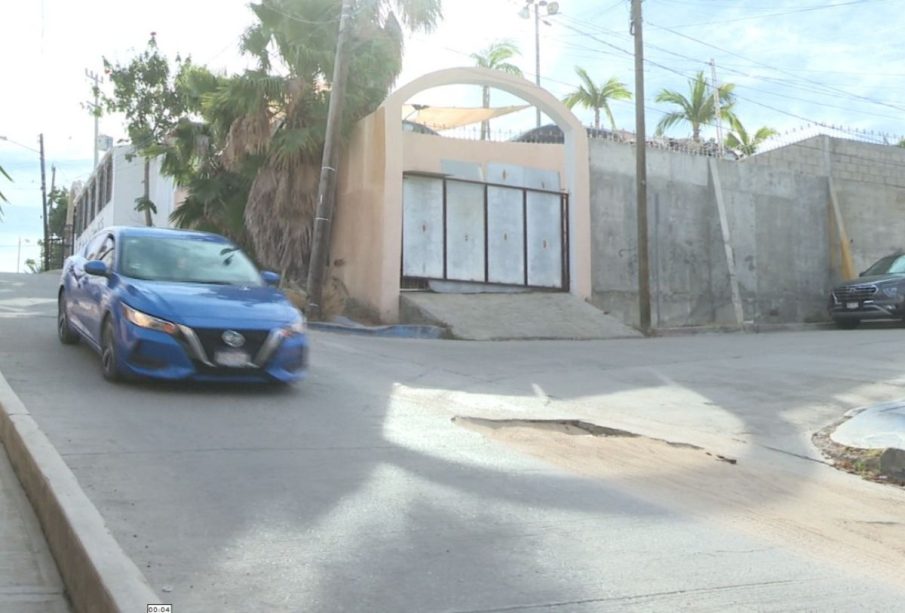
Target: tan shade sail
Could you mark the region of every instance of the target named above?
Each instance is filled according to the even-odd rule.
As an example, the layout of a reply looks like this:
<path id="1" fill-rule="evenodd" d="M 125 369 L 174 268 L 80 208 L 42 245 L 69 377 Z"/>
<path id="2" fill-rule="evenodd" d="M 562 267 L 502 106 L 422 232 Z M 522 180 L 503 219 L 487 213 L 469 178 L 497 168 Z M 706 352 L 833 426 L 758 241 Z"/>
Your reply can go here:
<path id="1" fill-rule="evenodd" d="M 402 119 L 424 125 L 436 131 L 447 130 L 478 123 L 522 110 L 530 107 L 530 105 L 521 105 L 491 108 L 471 107 L 441 107 L 410 104 L 402 105 Z"/>

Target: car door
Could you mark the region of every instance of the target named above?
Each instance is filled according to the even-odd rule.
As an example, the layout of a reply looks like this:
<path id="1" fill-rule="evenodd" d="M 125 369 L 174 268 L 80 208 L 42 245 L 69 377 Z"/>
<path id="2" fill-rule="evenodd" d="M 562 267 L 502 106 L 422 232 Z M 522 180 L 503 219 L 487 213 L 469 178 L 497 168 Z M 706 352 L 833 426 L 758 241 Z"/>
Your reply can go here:
<path id="1" fill-rule="evenodd" d="M 84 266 L 87 261 L 91 260 L 102 244 L 106 235 L 99 234 L 94 236 L 73 260 L 69 282 L 66 287 L 68 312 L 70 322 L 84 334 L 88 334 L 86 323 L 86 310 L 85 305 L 87 284 L 90 276 L 85 271 Z"/>
<path id="2" fill-rule="evenodd" d="M 101 324 L 110 296 L 110 276 L 99 276 L 86 274 L 83 292 L 83 320 L 86 331 L 92 341 L 100 344 Z M 100 237 L 100 244 L 95 252 L 90 255 L 90 259 L 101 261 L 105 263 L 109 274 L 113 273 L 115 257 L 115 241 L 112 234 L 105 234 Z"/>

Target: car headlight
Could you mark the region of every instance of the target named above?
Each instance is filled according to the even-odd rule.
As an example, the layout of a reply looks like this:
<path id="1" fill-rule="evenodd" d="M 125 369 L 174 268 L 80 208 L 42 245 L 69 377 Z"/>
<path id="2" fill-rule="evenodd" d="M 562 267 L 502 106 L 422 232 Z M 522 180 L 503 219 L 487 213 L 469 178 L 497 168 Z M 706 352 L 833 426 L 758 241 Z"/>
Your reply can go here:
<path id="1" fill-rule="evenodd" d="M 293 323 L 289 325 L 282 328 L 281 333 L 284 338 L 305 333 L 307 328 L 304 318 L 300 318 L 300 319 Z"/>
<path id="2" fill-rule="evenodd" d="M 137 310 L 125 304 L 122 304 L 123 313 L 127 320 L 139 327 L 163 332 L 172 335 L 176 335 L 179 330 L 177 325 L 171 322 L 157 318 Z"/>
<path id="3" fill-rule="evenodd" d="M 898 296 L 898 286 L 887 286 L 881 288 L 882 293 L 886 296 L 890 298 L 894 298 Z"/>

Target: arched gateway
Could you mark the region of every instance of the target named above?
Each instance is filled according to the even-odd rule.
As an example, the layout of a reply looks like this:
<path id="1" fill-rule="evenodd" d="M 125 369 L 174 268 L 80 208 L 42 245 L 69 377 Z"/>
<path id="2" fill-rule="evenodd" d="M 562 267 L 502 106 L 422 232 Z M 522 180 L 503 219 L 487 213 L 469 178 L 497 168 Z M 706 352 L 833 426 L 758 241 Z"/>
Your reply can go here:
<path id="1" fill-rule="evenodd" d="M 482 68 L 451 68 L 423 76 L 393 92 L 375 112 L 358 123 L 341 168 L 331 254 L 332 274 L 343 282 L 352 298 L 386 322 L 398 321 L 400 291 L 403 279 L 441 280 L 487 286 L 516 286 L 563 290 L 585 300 L 590 294 L 590 224 L 588 142 L 586 130 L 568 108 L 548 92 L 522 78 Z M 458 140 L 403 130 L 403 106 L 422 91 L 449 85 L 487 86 L 508 92 L 539 108 L 561 128 L 565 142 L 558 144 Z"/>

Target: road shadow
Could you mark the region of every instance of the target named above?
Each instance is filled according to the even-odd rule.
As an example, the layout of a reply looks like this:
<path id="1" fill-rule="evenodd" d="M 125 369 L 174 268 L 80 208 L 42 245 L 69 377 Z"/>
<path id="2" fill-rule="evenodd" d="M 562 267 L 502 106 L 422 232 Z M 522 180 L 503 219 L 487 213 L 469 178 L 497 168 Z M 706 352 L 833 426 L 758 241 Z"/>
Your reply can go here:
<path id="1" fill-rule="evenodd" d="M 669 507 L 627 494 L 624 484 L 581 478 L 506 451 L 442 418 L 431 408 L 397 394 L 399 384 L 440 394 L 459 391 L 536 402 L 534 384 L 563 401 L 670 385 L 651 371 L 643 341 L 582 344 L 585 367 L 598 365 L 602 376 L 570 391 L 569 365 L 577 356 L 559 355 L 546 343 L 527 343 L 513 356 L 503 344 L 484 344 L 314 337 L 312 370 L 307 382 L 283 389 L 149 383 L 110 385 L 101 379 L 97 356 L 88 347 L 59 347 L 47 316 L 0 320 L 0 368 L 53 441 L 126 551 L 168 601 L 185 610 L 249 607 L 253 610 L 490 610 L 552 602 L 594 607 L 592 600 L 629 595 L 648 580 L 680 590 L 687 578 L 671 572 L 676 560 L 658 553 L 658 541 L 671 534 L 671 547 L 691 551 L 703 541 L 725 545 L 739 538 L 679 515 Z M 730 412 L 757 441 L 763 428 L 728 394 L 700 384 L 696 392 Z M 750 574 L 757 580 L 790 573 L 788 566 L 764 564 Z M 711 350 L 703 348 L 677 355 L 675 360 L 701 364 L 714 358 Z M 638 552 L 623 552 L 620 537 L 637 533 Z M 694 390 L 693 372 L 679 373 L 671 380 Z M 604 376 L 619 363 L 637 366 L 617 376 Z M 25 284 L 31 294 L 41 297 L 49 288 Z M 843 393 L 851 383 L 841 380 L 828 391 Z M 627 566 L 637 575 L 618 581 Z"/>

